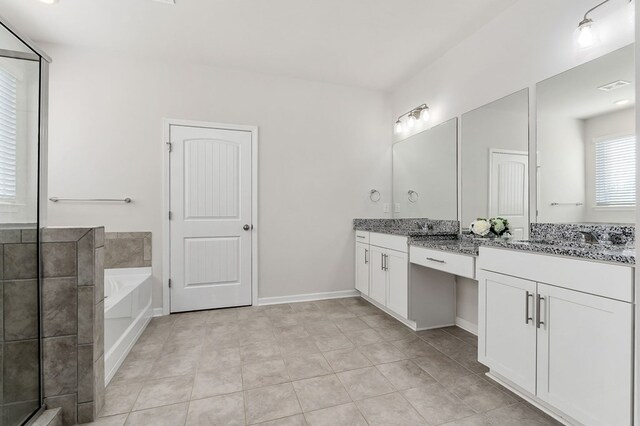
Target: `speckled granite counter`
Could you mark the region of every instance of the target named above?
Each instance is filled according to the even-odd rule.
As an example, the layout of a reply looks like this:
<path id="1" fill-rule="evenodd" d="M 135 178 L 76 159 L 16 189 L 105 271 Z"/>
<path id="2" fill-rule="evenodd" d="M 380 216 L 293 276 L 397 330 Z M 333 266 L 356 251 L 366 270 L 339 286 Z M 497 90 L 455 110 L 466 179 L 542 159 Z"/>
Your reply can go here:
<path id="1" fill-rule="evenodd" d="M 632 266 L 635 265 L 635 248 L 629 248 L 625 246 L 586 245 L 580 244 L 563 243 L 559 242 L 554 243 L 530 241 L 506 240 L 497 239 L 493 240 L 489 239 L 483 243 L 484 246 L 531 252 L 541 254 L 564 256 L 581 259 L 624 264 Z"/>
<path id="2" fill-rule="evenodd" d="M 431 249 L 444 251 L 473 256 L 478 256 L 479 252 L 479 247 L 482 243 L 481 241 L 470 239 L 460 239 L 456 238 L 452 239 L 435 239 L 430 238 L 426 239 L 411 239 L 410 244 L 412 246 L 422 247 Z"/>
<path id="3" fill-rule="evenodd" d="M 353 229 L 357 230 L 411 237 L 423 237 L 433 235 L 448 235 L 453 236 L 459 233 L 459 222 L 454 220 L 433 220 L 425 218 L 413 218 L 409 219 L 353 219 Z M 418 223 L 426 228 L 427 229 L 420 229 Z"/>
<path id="4" fill-rule="evenodd" d="M 631 265 L 635 265 L 634 230 L 633 226 L 590 224 L 531 224 L 530 230 L 531 240 L 525 241 L 497 238 L 487 238 L 475 237 L 469 234 L 458 235 L 458 221 L 441 221 L 425 219 L 354 219 L 354 229 L 409 237 L 409 245 L 474 256 L 479 256 L 479 247 L 483 246 L 523 251 L 541 254 L 564 256 L 582 259 Z M 587 245 L 579 242 L 580 231 L 591 231 L 600 238 L 604 235 L 622 235 L 628 243 L 619 245 Z M 417 230 L 416 222 L 430 225 L 428 230 Z"/>

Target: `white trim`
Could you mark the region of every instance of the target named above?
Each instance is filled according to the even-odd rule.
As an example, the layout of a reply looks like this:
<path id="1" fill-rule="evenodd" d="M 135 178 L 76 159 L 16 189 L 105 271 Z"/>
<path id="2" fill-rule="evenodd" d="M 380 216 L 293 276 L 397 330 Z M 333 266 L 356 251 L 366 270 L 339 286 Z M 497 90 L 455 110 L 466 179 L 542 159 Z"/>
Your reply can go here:
<path id="1" fill-rule="evenodd" d="M 477 336 L 478 334 L 478 325 L 466 320 L 459 317 L 455 317 L 455 325 Z"/>
<path id="2" fill-rule="evenodd" d="M 170 126 L 198 127 L 251 132 L 252 158 L 252 210 L 251 215 L 253 228 L 252 243 L 252 305 L 258 305 L 258 284 L 259 280 L 258 261 L 258 238 L 259 234 L 258 205 L 258 127 L 254 126 L 218 123 L 164 118 L 163 123 L 163 137 L 162 141 L 163 153 L 163 203 L 162 250 L 163 254 L 162 261 L 163 280 L 162 284 L 163 294 L 163 305 L 161 309 L 163 315 L 170 315 L 170 292 L 167 281 L 170 277 L 170 222 L 168 218 L 168 213 L 170 209 L 170 154 L 166 143 L 170 141 Z M 157 312 L 154 308 L 154 317 Z"/>
<path id="3" fill-rule="evenodd" d="M 353 289 L 351 290 L 347 290 L 330 292 L 312 293 L 287 296 L 267 297 L 258 299 L 258 305 L 262 306 L 265 305 L 269 305 L 300 302 L 331 299 L 353 297 L 357 297 L 361 295 L 357 290 Z"/>
<path id="4" fill-rule="evenodd" d="M 148 316 L 143 320 L 144 322 L 142 326 L 137 331 L 132 339 L 130 339 L 125 348 L 122 352 L 121 356 L 117 359 L 110 371 L 105 371 L 105 387 L 107 386 L 118 371 L 121 366 L 124 362 L 126 358 L 141 336 L 146 329 L 152 317 Z M 134 322 L 120 338 L 117 342 L 121 342 L 123 338 L 127 337 L 127 333 L 136 323 Z M 144 312 L 153 311 L 149 308 L 140 314 L 144 316 Z M 111 347 L 111 351 L 115 350 Z M 107 354 L 105 354 L 105 358 L 107 358 Z M 116 343 L 115 348 L 118 344 Z"/>
<path id="5" fill-rule="evenodd" d="M 163 308 L 161 307 L 157 308 L 153 308 L 152 311 L 152 317 L 157 317 L 164 316 Z"/>

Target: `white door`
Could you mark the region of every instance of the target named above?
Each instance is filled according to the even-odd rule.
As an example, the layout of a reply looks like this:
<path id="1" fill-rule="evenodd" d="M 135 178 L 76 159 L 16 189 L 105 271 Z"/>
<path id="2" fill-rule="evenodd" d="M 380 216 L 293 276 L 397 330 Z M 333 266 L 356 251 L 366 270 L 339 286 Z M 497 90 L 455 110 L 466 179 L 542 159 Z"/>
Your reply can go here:
<path id="1" fill-rule="evenodd" d="M 630 425 L 632 416 L 632 389 L 633 367 L 632 356 L 633 306 L 627 303 L 538 283 L 538 292 L 544 299 L 541 305 L 541 318 L 544 323 L 538 331 L 538 375 L 537 396 L 541 399 L 585 425 Z"/>
<path id="2" fill-rule="evenodd" d="M 478 354 L 480 362 L 490 367 L 492 371 L 506 378 L 530 393 L 535 395 L 536 385 L 536 330 L 534 312 L 534 300 L 537 283 L 504 275 L 482 271 L 478 274 L 479 286 L 479 337 Z"/>
<path id="3" fill-rule="evenodd" d="M 170 228 L 171 312 L 177 312 L 247 305 L 252 303 L 251 272 L 251 258 L 252 222 L 251 218 L 252 188 L 252 163 L 251 159 L 252 133 L 245 131 L 170 125 L 170 139 L 172 150 L 170 157 Z"/>
<path id="4" fill-rule="evenodd" d="M 392 250 L 388 250 L 386 259 L 387 279 L 388 280 L 387 307 L 399 315 L 404 318 L 408 318 L 408 264 L 407 253 L 399 252 Z"/>
<path id="5" fill-rule="evenodd" d="M 386 250 L 375 246 L 370 246 L 370 281 L 369 296 L 377 302 L 386 307 L 386 296 L 387 274 L 385 267 L 386 259 Z"/>
<path id="6" fill-rule="evenodd" d="M 367 244 L 356 242 L 356 266 L 355 270 L 356 274 L 355 287 L 360 292 L 365 295 L 369 295 L 370 260 L 370 254 L 369 245 Z"/>
<path id="7" fill-rule="evenodd" d="M 508 220 L 510 224 L 512 236 L 517 239 L 528 239 L 528 229 L 529 225 L 528 216 L 529 211 L 528 202 L 529 195 L 528 170 L 528 153 L 497 151 L 492 150 L 490 154 L 490 178 L 489 211 L 490 217 L 502 217 Z"/>

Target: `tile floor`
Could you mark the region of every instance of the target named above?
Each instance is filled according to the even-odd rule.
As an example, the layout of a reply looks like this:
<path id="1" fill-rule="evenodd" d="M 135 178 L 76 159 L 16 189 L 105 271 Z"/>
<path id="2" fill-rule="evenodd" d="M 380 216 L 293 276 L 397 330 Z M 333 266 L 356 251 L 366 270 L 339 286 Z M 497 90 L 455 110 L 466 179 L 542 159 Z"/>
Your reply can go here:
<path id="1" fill-rule="evenodd" d="M 107 426 L 138 425 L 169 426 L 262 424 L 267 425 L 550 425 L 558 423 L 484 377 L 487 369 L 476 361 L 477 337 L 459 328 L 453 327 L 415 333 L 359 297 L 323 301 L 188 313 L 153 319 L 106 390 L 106 402 L 100 418 L 92 424 Z"/>

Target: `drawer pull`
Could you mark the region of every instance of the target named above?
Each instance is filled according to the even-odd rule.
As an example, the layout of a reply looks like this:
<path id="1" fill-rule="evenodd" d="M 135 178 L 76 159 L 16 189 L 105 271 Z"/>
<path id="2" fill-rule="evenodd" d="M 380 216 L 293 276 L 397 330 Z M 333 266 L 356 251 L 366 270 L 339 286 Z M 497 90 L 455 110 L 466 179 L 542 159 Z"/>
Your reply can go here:
<path id="1" fill-rule="evenodd" d="M 356 237 L 361 239 L 365 239 L 366 237 L 365 236 L 357 235 Z"/>
<path id="2" fill-rule="evenodd" d="M 433 258 L 427 257 L 426 260 L 438 263 L 445 264 L 446 262 L 446 261 Z"/>
<path id="3" fill-rule="evenodd" d="M 531 321 L 533 322 L 533 317 L 530 316 L 529 306 L 529 297 L 533 298 L 533 294 L 528 291 L 526 291 L 525 300 L 525 304 L 526 308 L 525 313 L 525 324 L 528 324 L 530 320 Z"/>
<path id="4" fill-rule="evenodd" d="M 368 254 L 369 254 L 369 250 L 367 249 L 365 249 L 365 254 L 364 263 L 367 264 L 369 263 Z"/>
<path id="5" fill-rule="evenodd" d="M 541 302 L 545 300 L 545 298 L 539 295 L 537 295 L 536 312 L 536 325 L 538 329 L 541 328 L 541 325 L 545 325 L 544 321 L 541 320 Z"/>

